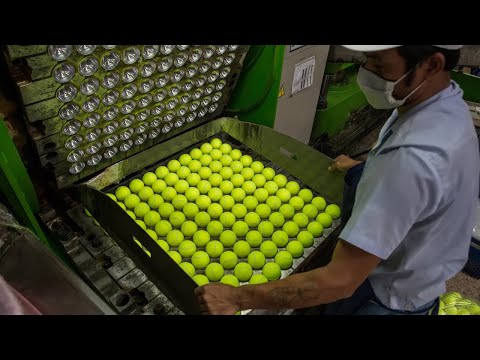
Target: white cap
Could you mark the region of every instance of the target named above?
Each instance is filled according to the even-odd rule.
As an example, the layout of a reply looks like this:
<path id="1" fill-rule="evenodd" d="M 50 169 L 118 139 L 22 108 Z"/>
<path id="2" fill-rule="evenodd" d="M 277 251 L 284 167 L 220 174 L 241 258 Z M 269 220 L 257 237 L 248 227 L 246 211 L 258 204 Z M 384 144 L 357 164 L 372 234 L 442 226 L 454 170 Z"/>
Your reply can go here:
<path id="1" fill-rule="evenodd" d="M 390 49 L 402 46 L 404 45 L 341 45 L 348 49 L 356 51 L 367 52 L 379 51 L 384 50 Z M 449 50 L 457 50 L 463 47 L 463 45 L 433 45 L 433 46 Z"/>

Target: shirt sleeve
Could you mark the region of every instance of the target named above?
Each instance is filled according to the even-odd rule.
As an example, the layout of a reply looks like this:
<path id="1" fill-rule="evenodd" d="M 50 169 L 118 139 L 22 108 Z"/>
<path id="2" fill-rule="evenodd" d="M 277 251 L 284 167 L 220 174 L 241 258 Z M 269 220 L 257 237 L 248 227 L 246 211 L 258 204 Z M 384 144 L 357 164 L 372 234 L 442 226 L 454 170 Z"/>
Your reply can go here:
<path id="1" fill-rule="evenodd" d="M 363 175 L 358 185 L 351 217 L 339 237 L 353 245 L 384 260 L 388 258 L 401 243 L 408 232 L 416 222 L 422 221 L 438 207 L 440 196 L 440 179 L 436 170 L 436 162 L 434 157 L 428 153 L 405 147 L 396 149 L 384 154 L 378 154 L 371 162 L 367 162 Z"/>

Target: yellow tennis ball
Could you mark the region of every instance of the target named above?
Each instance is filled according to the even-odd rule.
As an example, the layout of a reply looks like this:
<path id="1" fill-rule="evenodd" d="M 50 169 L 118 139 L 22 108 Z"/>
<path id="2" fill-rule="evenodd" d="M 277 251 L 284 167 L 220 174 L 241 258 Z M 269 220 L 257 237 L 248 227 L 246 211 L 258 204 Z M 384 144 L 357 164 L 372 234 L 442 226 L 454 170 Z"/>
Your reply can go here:
<path id="1" fill-rule="evenodd" d="M 277 245 L 272 241 L 268 240 L 261 243 L 260 247 L 260 251 L 264 254 L 266 258 L 272 258 L 277 254 L 278 250 Z"/>
<path id="2" fill-rule="evenodd" d="M 205 167 L 208 167 L 212 160 L 211 156 L 207 154 L 203 154 L 200 158 L 199 160 L 201 164 Z"/>
<path id="3" fill-rule="evenodd" d="M 311 190 L 307 189 L 303 189 L 299 191 L 298 195 L 306 204 L 311 202 L 313 198 L 313 195 Z"/>
<path id="4" fill-rule="evenodd" d="M 182 166 L 186 166 L 192 161 L 192 157 L 188 154 L 182 154 L 178 159 L 180 163 Z"/>
<path id="5" fill-rule="evenodd" d="M 242 152 L 241 151 L 237 149 L 233 149 L 229 154 L 232 158 L 234 160 L 239 160 L 241 158 L 242 154 Z"/>
<path id="6" fill-rule="evenodd" d="M 150 211 L 145 214 L 144 219 L 145 224 L 150 227 L 154 227 L 160 220 L 160 215 L 158 212 L 154 211 Z"/>
<path id="7" fill-rule="evenodd" d="M 315 206 L 316 206 L 317 210 L 319 211 L 323 211 L 326 207 L 326 202 L 324 198 L 322 197 L 316 197 L 312 199 L 311 204 Z"/>
<path id="8" fill-rule="evenodd" d="M 242 204 L 236 204 L 232 207 L 231 212 L 232 212 L 236 219 L 240 219 L 244 218 L 247 213 L 247 208 Z"/>
<path id="9" fill-rule="evenodd" d="M 261 219 L 259 215 L 255 212 L 251 212 L 246 215 L 245 214 L 244 220 L 250 228 L 254 228 L 258 226 L 261 221 Z"/>
<path id="10" fill-rule="evenodd" d="M 262 188 L 265 184 L 267 180 L 266 179 L 262 174 L 255 174 L 252 180 L 258 188 Z"/>
<path id="11" fill-rule="evenodd" d="M 216 263 L 211 263 L 206 267 L 205 272 L 205 274 L 210 281 L 219 281 L 224 275 L 224 270 L 222 266 L 220 264 Z"/>
<path id="12" fill-rule="evenodd" d="M 222 144 L 222 143 L 221 139 L 217 138 L 213 138 L 210 142 L 210 145 L 211 143 L 213 149 L 218 149 Z"/>
<path id="13" fill-rule="evenodd" d="M 186 237 L 190 237 L 194 235 L 198 229 L 197 225 L 195 222 L 188 220 L 181 225 L 181 231 L 184 235 Z"/>
<path id="14" fill-rule="evenodd" d="M 268 221 L 262 221 L 258 226 L 258 230 L 262 235 L 262 236 L 266 238 L 270 237 L 273 233 L 274 232 L 274 228 L 273 224 Z"/>
<path id="15" fill-rule="evenodd" d="M 183 195 L 181 194 L 177 194 L 172 200 L 172 204 L 176 210 L 182 210 L 184 206 L 188 203 L 188 199 Z"/>
<path id="16" fill-rule="evenodd" d="M 221 283 L 237 287 L 239 286 L 239 282 L 237 278 L 233 275 L 231 274 L 227 274 L 222 277 L 220 281 Z"/>
<path id="17" fill-rule="evenodd" d="M 282 230 L 286 232 L 289 237 L 296 237 L 299 231 L 299 229 L 298 225 L 294 222 L 292 221 L 288 221 L 283 225 Z"/>
<path id="18" fill-rule="evenodd" d="M 249 244 L 250 246 L 255 248 L 260 246 L 261 243 L 262 245 L 263 238 L 260 232 L 256 230 L 250 230 L 246 235 L 246 240 Z"/>
<path id="19" fill-rule="evenodd" d="M 329 204 L 325 209 L 325 213 L 329 214 L 332 218 L 333 219 L 337 219 L 340 217 L 341 213 L 340 207 L 339 206 L 334 204 Z"/>
<path id="20" fill-rule="evenodd" d="M 167 185 L 163 179 L 158 179 L 151 185 L 152 189 L 155 192 L 153 193 L 160 194 L 167 186 Z"/>
<path id="21" fill-rule="evenodd" d="M 223 167 L 219 160 L 214 160 L 210 163 L 209 167 L 213 174 L 214 173 L 219 173 L 219 172 L 222 168 Z"/>
<path id="22" fill-rule="evenodd" d="M 115 191 L 115 195 L 118 201 L 123 201 L 127 196 L 131 194 L 131 192 L 129 188 L 125 186 L 119 186 Z"/>
<path id="23" fill-rule="evenodd" d="M 155 175 L 156 175 L 158 179 L 163 179 L 169 172 L 168 168 L 165 166 L 159 166 L 155 171 Z"/>
<path id="24" fill-rule="evenodd" d="M 148 172 L 143 175 L 142 180 L 145 185 L 150 186 L 157 180 L 157 176 L 152 172 Z"/>
<path id="25" fill-rule="evenodd" d="M 191 174 L 187 176 L 186 180 L 189 185 L 193 187 L 197 186 L 201 179 L 200 175 L 197 174 L 199 173 L 191 173 Z"/>
<path id="26" fill-rule="evenodd" d="M 256 185 L 252 182 L 254 181 L 245 181 L 242 186 L 242 188 L 248 196 L 254 193 L 256 189 Z"/>
<path id="27" fill-rule="evenodd" d="M 213 187 L 219 187 L 222 182 L 223 182 L 223 179 L 221 175 L 217 173 L 213 173 L 208 179 L 208 180 Z"/>
<path id="28" fill-rule="evenodd" d="M 140 203 L 140 198 L 135 194 L 130 194 L 124 199 L 124 203 L 127 209 L 132 209 Z"/>
<path id="29" fill-rule="evenodd" d="M 193 241 L 197 247 L 205 247 L 208 243 L 210 240 L 210 235 L 207 231 L 203 230 L 198 230 L 193 236 Z"/>
<path id="30" fill-rule="evenodd" d="M 195 275 L 195 268 L 191 263 L 185 262 L 183 262 L 178 265 L 191 277 L 194 277 Z"/>
<path id="31" fill-rule="evenodd" d="M 184 241 L 184 237 L 183 233 L 178 230 L 172 230 L 167 234 L 166 239 L 167 242 L 170 246 L 175 247 L 179 246 L 182 241 Z"/>
<path id="32" fill-rule="evenodd" d="M 264 177 L 268 181 L 274 180 L 273 179 L 275 175 L 275 170 L 273 168 L 269 167 L 265 168 L 261 171 L 261 172 Z"/>
<path id="33" fill-rule="evenodd" d="M 155 231 L 158 235 L 159 236 L 164 237 L 172 230 L 172 226 L 171 225 L 168 221 L 164 220 L 160 220 L 160 221 L 156 223 L 155 227 Z"/>
<path id="34" fill-rule="evenodd" d="M 220 150 L 216 149 L 212 149 L 212 150 L 209 155 L 211 156 L 214 161 L 217 160 L 219 160 L 223 154 L 222 153 Z"/>
<path id="35" fill-rule="evenodd" d="M 284 188 L 286 185 L 288 181 L 285 175 L 281 174 L 277 174 L 273 179 L 273 181 L 277 184 L 279 188 Z"/>
<path id="36" fill-rule="evenodd" d="M 199 190 L 195 187 L 189 187 L 185 192 L 185 196 L 189 202 L 195 202 L 196 200 L 200 195 L 200 194 Z"/>
<path id="37" fill-rule="evenodd" d="M 235 243 L 233 249 L 234 253 L 240 258 L 246 258 L 250 252 L 251 248 L 249 244 L 245 241 L 241 240 Z"/>
<path id="38" fill-rule="evenodd" d="M 254 193 L 255 198 L 257 199 L 259 203 L 264 203 L 267 199 L 269 196 L 267 190 L 266 190 L 262 188 L 257 188 Z"/>
<path id="39" fill-rule="evenodd" d="M 247 195 L 243 201 L 243 205 L 247 208 L 247 210 L 251 211 L 255 210 L 258 204 L 258 200 L 253 196 L 251 195 Z"/>
<path id="40" fill-rule="evenodd" d="M 286 189 L 293 195 L 291 196 L 295 196 L 299 193 L 300 189 L 300 185 L 295 181 L 291 181 L 286 184 Z"/>
<path id="41" fill-rule="evenodd" d="M 318 222 L 325 228 L 327 228 L 331 226 L 332 224 L 332 218 L 329 214 L 325 213 L 319 213 L 316 219 L 317 223 Z"/>
<path id="42" fill-rule="evenodd" d="M 314 238 L 312 234 L 308 231 L 301 231 L 297 236 L 297 241 L 298 241 L 302 244 L 304 248 L 308 248 L 314 245 Z"/>
<path id="43" fill-rule="evenodd" d="M 294 196 L 289 200 L 289 204 L 297 211 L 299 211 L 303 208 L 304 204 L 304 203 L 303 199 L 298 196 Z"/>
<path id="44" fill-rule="evenodd" d="M 169 171 L 171 172 L 175 172 L 181 167 L 181 163 L 177 160 L 173 159 L 175 160 L 170 160 L 167 165 Z"/>
<path id="45" fill-rule="evenodd" d="M 223 180 L 220 184 L 219 186 L 221 191 L 225 194 L 231 194 L 234 189 L 234 185 L 228 180 Z"/>
<path id="46" fill-rule="evenodd" d="M 231 210 L 231 208 L 235 205 L 235 201 L 232 196 L 228 195 L 223 195 L 220 199 L 219 203 L 225 211 L 226 210 Z"/>
<path id="47" fill-rule="evenodd" d="M 199 270 L 205 269 L 210 262 L 210 258 L 208 254 L 206 252 L 202 251 L 198 251 L 192 255 L 191 262 L 194 267 Z"/>
<path id="48" fill-rule="evenodd" d="M 212 174 L 212 170 L 208 167 L 202 167 L 198 172 L 198 174 L 201 178 L 205 180 L 209 178 Z"/>
<path id="49" fill-rule="evenodd" d="M 261 204 L 256 207 L 255 211 L 262 219 L 266 219 L 270 216 L 271 212 L 271 208 L 266 204 Z"/>
<path id="50" fill-rule="evenodd" d="M 222 253 L 220 257 L 220 263 L 223 267 L 223 268 L 228 270 L 232 269 L 236 266 L 238 262 L 238 258 L 236 254 L 232 251 L 227 251 L 223 253 Z"/>
<path id="51" fill-rule="evenodd" d="M 134 207 L 134 212 L 136 216 L 142 218 L 150 211 L 150 207 L 145 203 L 140 203 Z"/>
<path id="52" fill-rule="evenodd" d="M 312 204 L 306 204 L 302 210 L 303 213 L 307 215 L 309 219 L 315 219 L 318 213 L 318 211 L 317 207 Z"/>
<path id="53" fill-rule="evenodd" d="M 308 225 L 309 221 L 309 217 L 304 213 L 296 213 L 293 218 L 293 221 L 297 224 L 299 228 L 304 228 Z"/>
<path id="54" fill-rule="evenodd" d="M 168 255 L 178 264 L 180 264 L 182 262 L 182 258 L 180 254 L 178 252 L 171 250 L 169 252 L 168 250 Z"/>
<path id="55" fill-rule="evenodd" d="M 183 212 L 187 218 L 194 218 L 195 216 L 199 211 L 199 209 L 197 205 L 193 203 L 187 203 L 183 208 Z"/>
<path id="56" fill-rule="evenodd" d="M 222 153 L 225 154 L 229 154 L 232 150 L 232 148 L 230 144 L 224 143 L 219 147 L 219 148 Z"/>
<path id="57" fill-rule="evenodd" d="M 230 165 L 233 160 L 231 156 L 226 154 L 225 154 L 221 156 L 219 160 L 221 163 L 223 167 L 227 167 L 230 166 Z"/>
<path id="58" fill-rule="evenodd" d="M 212 187 L 210 183 L 206 180 L 202 180 L 198 183 L 197 188 L 202 195 L 208 194 Z"/>
<path id="59" fill-rule="evenodd" d="M 160 205 L 164 203 L 164 199 L 159 195 L 157 194 L 155 194 L 149 198 L 147 203 L 151 207 L 149 208 L 158 209 Z"/>
<path id="60" fill-rule="evenodd" d="M 270 195 L 275 195 L 278 190 L 278 185 L 273 181 L 267 181 L 264 187 Z"/>
<path id="61" fill-rule="evenodd" d="M 298 241 L 294 240 L 295 241 L 291 241 L 287 244 L 286 249 L 294 258 L 298 258 L 302 256 L 304 251 L 303 245 Z"/>
<path id="62" fill-rule="evenodd" d="M 162 198 L 166 201 L 172 201 L 172 200 L 177 194 L 176 190 L 172 187 L 166 187 L 161 193 Z"/>
<path id="63" fill-rule="evenodd" d="M 175 211 L 170 215 L 169 220 L 173 227 L 179 227 L 185 222 L 186 218 L 184 214 L 182 212 L 178 211 Z"/>
<path id="64" fill-rule="evenodd" d="M 191 156 L 193 160 L 198 160 L 203 153 L 202 150 L 198 149 L 199 148 L 195 148 L 190 151 L 190 156 Z"/>
<path id="65" fill-rule="evenodd" d="M 168 173 L 164 179 L 165 183 L 169 186 L 173 186 L 179 179 L 178 175 L 175 173 Z"/>
<path id="66" fill-rule="evenodd" d="M 138 193 L 139 198 L 144 202 L 147 202 L 150 197 L 153 196 L 154 192 L 153 191 L 150 187 L 146 186 L 144 186 Z"/>
<path id="67" fill-rule="evenodd" d="M 248 225 L 243 221 L 237 221 L 233 224 L 232 229 L 232 230 L 237 236 L 238 237 L 244 237 L 248 233 L 249 229 Z"/>
<path id="68" fill-rule="evenodd" d="M 220 241 L 224 246 L 225 247 L 232 247 L 235 243 L 237 239 L 237 237 L 236 235 L 233 231 L 229 230 L 224 230 L 220 235 Z"/>
<path id="69" fill-rule="evenodd" d="M 262 270 L 263 275 L 269 280 L 271 281 L 280 279 L 281 275 L 281 269 L 279 265 L 277 263 L 273 262 L 269 262 L 264 265 L 264 266 Z"/>
<path id="70" fill-rule="evenodd" d="M 194 276 L 193 279 L 198 286 L 202 286 L 208 284 L 209 282 L 208 278 L 204 275 L 202 274 L 198 274 Z"/>
<path id="71" fill-rule="evenodd" d="M 243 155 L 239 160 L 242 164 L 244 167 L 248 167 L 252 164 L 253 160 L 251 156 L 247 155 Z"/>
<path id="72" fill-rule="evenodd" d="M 288 204 L 285 204 L 280 207 L 279 211 L 285 218 L 286 219 L 292 219 L 295 214 L 295 210 L 292 206 Z"/>
<path id="73" fill-rule="evenodd" d="M 252 276 L 253 272 L 252 267 L 247 263 L 243 262 L 238 264 L 237 264 L 234 269 L 234 274 L 236 278 L 243 282 L 249 281 Z"/>
<path id="74" fill-rule="evenodd" d="M 278 247 L 284 247 L 288 244 L 289 238 L 287 233 L 282 230 L 276 230 L 272 235 L 272 240 L 277 246 Z"/>
<path id="75" fill-rule="evenodd" d="M 142 180 L 138 179 L 133 179 L 129 184 L 129 189 L 134 193 L 138 193 L 144 186 L 144 184 Z"/>
<path id="76" fill-rule="evenodd" d="M 178 249 L 179 253 L 185 258 L 190 258 L 197 250 L 196 246 L 194 242 L 189 240 L 184 240 L 186 241 L 183 241 L 179 244 Z"/>
<path id="77" fill-rule="evenodd" d="M 251 278 L 249 282 L 251 285 L 267 283 L 268 281 L 268 279 L 262 274 L 254 274 Z"/>
<path id="78" fill-rule="evenodd" d="M 236 220 L 236 219 L 234 214 L 230 212 L 223 212 L 220 216 L 219 220 L 225 228 L 231 228 L 235 222 Z"/>
<path id="79" fill-rule="evenodd" d="M 206 212 L 205 211 L 201 211 L 195 215 L 194 221 L 199 227 L 204 228 L 210 223 L 211 219 L 210 215 Z"/>
<path id="80" fill-rule="evenodd" d="M 240 174 L 235 174 L 233 175 L 232 175 L 229 181 L 235 186 L 233 187 L 237 187 L 237 188 L 242 186 L 245 180 L 243 176 Z"/>
<path id="81" fill-rule="evenodd" d="M 199 160 L 193 160 L 189 163 L 188 167 L 191 171 L 191 173 L 197 173 L 202 167 L 202 165 Z"/>
<path id="82" fill-rule="evenodd" d="M 229 167 L 224 166 L 219 172 L 219 173 L 225 181 L 226 180 L 230 179 L 233 175 L 233 170 Z"/>
<path id="83" fill-rule="evenodd" d="M 187 181 L 185 180 L 179 180 L 179 181 L 175 183 L 174 188 L 176 190 L 178 194 L 184 194 L 185 192 L 189 187 L 189 185 Z"/>
<path id="84" fill-rule="evenodd" d="M 319 223 L 315 221 L 308 223 L 307 230 L 315 237 L 319 237 L 322 235 L 323 231 L 323 226 Z"/>
<path id="85" fill-rule="evenodd" d="M 169 246 L 168 243 L 164 240 L 156 240 L 156 243 L 166 252 L 170 251 L 169 250 Z"/>
<path id="86" fill-rule="evenodd" d="M 241 172 L 241 174 L 244 178 L 246 180 L 252 180 L 255 175 L 254 171 L 252 169 L 248 167 L 244 167 Z"/>
<path id="87" fill-rule="evenodd" d="M 251 168 L 254 172 L 256 174 L 262 173 L 262 172 L 264 169 L 264 164 L 262 162 L 258 161 L 253 161 L 250 166 Z M 263 174 L 264 176 L 266 175 L 264 174 Z"/>
<path id="88" fill-rule="evenodd" d="M 232 170 L 234 174 L 238 174 L 242 171 L 243 167 L 243 165 L 240 161 L 236 160 L 234 160 L 230 165 L 230 167 Z"/>
<path id="89" fill-rule="evenodd" d="M 293 263 L 293 258 L 289 251 L 279 251 L 275 256 L 275 262 L 279 265 L 282 270 L 286 270 L 292 267 Z"/>
<path id="90" fill-rule="evenodd" d="M 212 217 L 210 218 L 218 219 L 221 215 L 223 213 L 223 209 L 221 205 L 217 203 L 212 203 L 207 209 L 208 214 Z"/>
<path id="91" fill-rule="evenodd" d="M 212 202 L 216 202 L 220 201 L 220 200 L 223 195 L 222 191 L 218 188 L 213 188 L 209 190 L 208 195 L 212 201 Z"/>
<path id="92" fill-rule="evenodd" d="M 195 202 L 199 209 L 202 210 L 206 210 L 211 203 L 211 199 L 206 195 L 200 195 L 196 200 Z"/>
<path id="93" fill-rule="evenodd" d="M 279 228 L 283 226 L 285 222 L 285 218 L 284 215 L 279 212 L 274 212 L 269 216 L 268 220 L 272 223 L 274 227 Z"/>
<path id="94" fill-rule="evenodd" d="M 265 256 L 262 252 L 258 251 L 253 251 L 248 255 L 247 260 L 248 264 L 254 269 L 256 270 L 260 269 L 264 266 L 266 261 Z"/>
<path id="95" fill-rule="evenodd" d="M 170 216 L 175 210 L 172 204 L 163 202 L 160 206 L 159 205 L 158 211 L 161 216 L 161 217 L 165 219 L 170 217 Z"/>
<path id="96" fill-rule="evenodd" d="M 239 203 L 243 201 L 246 196 L 246 194 L 244 190 L 240 188 L 236 188 L 231 191 L 231 195 L 237 203 Z"/>
<path id="97" fill-rule="evenodd" d="M 213 220 L 215 221 L 211 221 L 207 226 L 207 230 L 212 237 L 218 237 L 224 231 L 223 226 L 219 221 Z"/>

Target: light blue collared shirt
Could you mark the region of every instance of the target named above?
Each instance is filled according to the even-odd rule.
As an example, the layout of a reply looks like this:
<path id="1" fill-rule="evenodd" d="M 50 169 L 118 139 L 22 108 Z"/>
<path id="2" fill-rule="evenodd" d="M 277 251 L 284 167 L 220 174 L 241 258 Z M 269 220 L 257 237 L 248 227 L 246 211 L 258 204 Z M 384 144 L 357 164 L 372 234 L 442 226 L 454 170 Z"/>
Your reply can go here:
<path id="1" fill-rule="evenodd" d="M 369 278 L 375 294 L 384 305 L 392 309 L 413 310 L 431 301 L 446 291 L 445 282 L 461 270 L 466 262 L 471 239 L 477 198 L 479 194 L 480 161 L 478 140 L 468 107 L 462 98 L 463 92 L 453 80 L 450 86 L 399 117 L 396 109 L 381 130 L 378 144 L 369 155 L 365 168 L 358 186 L 352 214 L 340 236 L 344 240 L 382 259 Z"/>

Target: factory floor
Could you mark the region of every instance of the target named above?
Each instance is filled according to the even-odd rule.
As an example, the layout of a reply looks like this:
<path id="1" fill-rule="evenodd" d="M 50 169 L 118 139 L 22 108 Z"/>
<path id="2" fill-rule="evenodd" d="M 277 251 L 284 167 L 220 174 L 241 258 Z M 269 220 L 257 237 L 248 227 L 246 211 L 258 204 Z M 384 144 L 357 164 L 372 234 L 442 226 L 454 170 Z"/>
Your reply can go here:
<path id="1" fill-rule="evenodd" d="M 447 282 L 447 291 L 455 291 L 460 293 L 464 297 L 471 299 L 480 300 L 480 279 L 476 279 L 462 272 L 461 272 L 455 276 Z M 378 138 L 379 133 L 381 129 L 381 125 L 373 131 L 355 144 L 355 150 L 362 149 L 369 149 L 374 145 Z M 360 160 L 366 160 L 366 155 L 358 159 Z M 355 153 L 353 151 L 349 153 Z"/>

